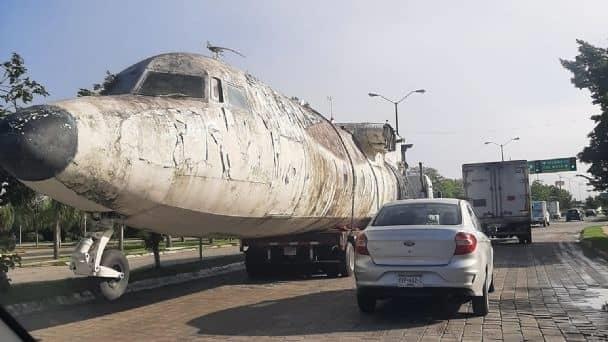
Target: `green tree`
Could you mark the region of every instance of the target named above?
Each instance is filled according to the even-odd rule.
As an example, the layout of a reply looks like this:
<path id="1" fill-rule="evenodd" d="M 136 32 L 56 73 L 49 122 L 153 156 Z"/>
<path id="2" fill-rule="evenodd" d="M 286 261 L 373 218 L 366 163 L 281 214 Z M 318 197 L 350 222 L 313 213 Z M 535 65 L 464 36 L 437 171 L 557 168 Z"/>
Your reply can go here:
<path id="1" fill-rule="evenodd" d="M 0 289 L 7 289 L 10 280 L 7 275 L 8 270 L 13 268 L 20 263 L 20 256 L 13 252 L 15 245 L 14 235 L 11 231 L 12 225 L 15 219 L 15 213 L 23 205 L 31 201 L 36 194 L 21 183 L 6 171 L 0 168 L 0 212 L 2 223 L 0 227 Z M 43 96 L 49 95 L 43 86 L 29 77 L 22 57 L 14 52 L 10 59 L 0 65 L 1 74 L 0 79 L 0 119 L 17 110 L 23 105 L 30 103 L 36 95 Z M 8 219 L 10 215 L 10 225 Z"/>
<path id="2" fill-rule="evenodd" d="M 110 88 L 116 80 L 116 75 L 112 74 L 110 71 L 106 71 L 106 76 L 104 77 L 104 81 L 100 84 L 97 83 L 93 85 L 92 89 L 84 88 L 80 88 L 77 94 L 78 97 L 87 96 L 94 96 L 105 95 Z"/>
<path id="3" fill-rule="evenodd" d="M 437 169 L 430 167 L 423 167 L 424 174 L 428 176 L 432 182 L 435 193 L 441 193 L 441 197 L 448 198 L 459 198 L 464 199 L 464 189 L 462 179 L 453 179 L 447 178 L 441 175 Z M 419 167 L 414 167 L 410 170 L 415 173 L 419 172 Z"/>
<path id="4" fill-rule="evenodd" d="M 546 185 L 541 182 L 537 180 L 532 183 L 531 188 L 531 199 L 534 201 L 559 201 L 560 209 L 566 209 L 571 207 L 573 203 L 573 199 L 572 194 L 568 191 L 564 189 L 560 189 L 553 185 Z"/>
<path id="5" fill-rule="evenodd" d="M 608 49 L 596 47 L 582 40 L 577 40 L 579 53 L 574 60 L 561 60 L 562 65 L 574 74 L 571 81 L 578 89 L 588 89 L 591 93 L 592 103 L 599 106 L 600 110 L 600 114 L 592 115 L 591 118 L 596 124 L 595 128 L 587 135 L 590 139 L 589 143 L 578 156 L 581 161 L 592 164 L 587 171 L 594 176 L 590 180 L 590 184 L 598 191 L 608 190 L 608 68 Z"/>
<path id="6" fill-rule="evenodd" d="M 0 80 L 0 98 L 3 103 L 0 103 L 0 117 L 6 116 L 11 112 L 19 109 L 21 105 L 29 103 L 33 100 L 35 95 L 45 96 L 49 95 L 45 88 L 37 82 L 32 80 L 27 75 L 27 68 L 25 67 L 23 58 L 16 53 L 13 53 L 9 61 L 2 63 L 1 67 L 3 74 Z"/>

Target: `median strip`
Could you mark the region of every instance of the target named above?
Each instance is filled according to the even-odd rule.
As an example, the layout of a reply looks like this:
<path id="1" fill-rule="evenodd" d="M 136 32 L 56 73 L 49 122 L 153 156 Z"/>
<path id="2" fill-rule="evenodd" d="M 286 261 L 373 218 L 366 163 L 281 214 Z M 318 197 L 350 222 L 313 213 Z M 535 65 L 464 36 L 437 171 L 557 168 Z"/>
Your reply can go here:
<path id="1" fill-rule="evenodd" d="M 584 229 L 581 233 L 581 237 L 580 241 L 583 247 L 596 253 L 608 259 L 608 226 L 592 226 Z"/>

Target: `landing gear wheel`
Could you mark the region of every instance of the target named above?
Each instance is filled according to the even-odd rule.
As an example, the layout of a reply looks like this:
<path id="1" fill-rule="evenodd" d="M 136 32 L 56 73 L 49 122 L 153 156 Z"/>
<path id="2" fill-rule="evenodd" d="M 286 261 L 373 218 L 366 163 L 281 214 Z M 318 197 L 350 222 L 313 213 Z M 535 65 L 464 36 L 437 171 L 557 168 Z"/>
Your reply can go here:
<path id="1" fill-rule="evenodd" d="M 361 312 L 366 313 L 372 313 L 375 311 L 376 305 L 376 299 L 373 297 L 366 295 L 361 294 L 357 294 L 357 300 L 358 306 Z"/>
<path id="2" fill-rule="evenodd" d="M 338 272 L 344 277 L 350 277 L 354 272 L 354 261 L 355 257 L 353 244 L 350 242 L 348 242 L 346 248 L 344 259 L 339 262 L 338 267 Z"/>
<path id="3" fill-rule="evenodd" d="M 476 316 L 486 316 L 489 311 L 489 298 L 487 282 L 487 275 L 483 285 L 483 292 L 482 296 L 476 296 L 472 298 L 472 305 L 473 311 Z"/>
<path id="4" fill-rule="evenodd" d="M 117 299 L 125 293 L 128 284 L 130 271 L 128 261 L 122 252 L 118 250 L 111 249 L 104 251 L 99 265 L 101 265 L 113 269 L 124 274 L 123 278 L 117 279 L 103 278 L 99 285 L 102 295 L 107 299 L 111 301 Z"/>

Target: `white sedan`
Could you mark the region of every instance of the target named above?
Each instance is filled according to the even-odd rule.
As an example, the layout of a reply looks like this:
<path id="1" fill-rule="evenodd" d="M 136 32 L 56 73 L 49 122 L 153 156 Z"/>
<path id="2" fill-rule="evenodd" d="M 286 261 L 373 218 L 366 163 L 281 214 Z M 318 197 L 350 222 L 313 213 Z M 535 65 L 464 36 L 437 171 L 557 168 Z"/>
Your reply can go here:
<path id="1" fill-rule="evenodd" d="M 477 315 L 487 315 L 489 308 L 488 292 L 493 291 L 493 250 L 490 239 L 481 231 L 481 227 L 468 201 L 454 199 L 419 199 L 395 201 L 384 205 L 369 225 L 356 239 L 355 275 L 356 279 L 358 305 L 362 312 L 374 312 L 377 299 L 404 296 L 433 296 L 438 297 L 463 296 L 472 300 L 473 311 Z"/>

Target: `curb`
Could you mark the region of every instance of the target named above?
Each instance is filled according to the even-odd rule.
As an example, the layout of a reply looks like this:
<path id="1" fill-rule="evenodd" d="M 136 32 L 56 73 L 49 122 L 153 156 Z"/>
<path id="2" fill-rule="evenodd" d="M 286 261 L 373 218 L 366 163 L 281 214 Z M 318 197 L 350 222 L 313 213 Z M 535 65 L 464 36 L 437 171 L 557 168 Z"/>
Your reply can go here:
<path id="1" fill-rule="evenodd" d="M 186 282 L 194 280 L 208 278 L 233 272 L 243 270 L 244 268 L 244 262 L 238 262 L 225 265 L 204 269 L 194 272 L 184 273 L 156 278 L 145 279 L 135 282 L 129 284 L 126 293 L 132 293 Z M 10 314 L 16 317 L 31 313 L 45 311 L 53 307 L 80 304 L 92 301 L 99 298 L 104 298 L 100 295 L 95 295 L 91 290 L 86 290 L 81 292 L 77 292 L 70 295 L 63 295 L 49 298 L 39 301 L 35 301 L 6 305 L 5 308 Z"/>
<path id="2" fill-rule="evenodd" d="M 22 267 L 38 267 L 51 266 L 47 264 L 62 262 L 61 258 L 57 260 L 52 259 L 50 260 L 38 261 L 29 263 L 25 262 L 24 264 L 22 261 Z M 175 254 L 183 252 L 197 251 L 199 247 L 189 247 L 181 248 L 180 249 L 168 250 L 160 252 L 160 255 Z M 222 245 L 204 246 L 203 250 L 233 247 L 238 247 L 238 244 L 226 244 Z M 145 253 L 137 254 L 133 254 L 125 255 L 127 259 L 154 255 L 150 251 Z M 69 259 L 65 261 L 65 265 L 69 265 Z M 69 258 L 69 256 L 64 256 L 64 258 Z"/>

